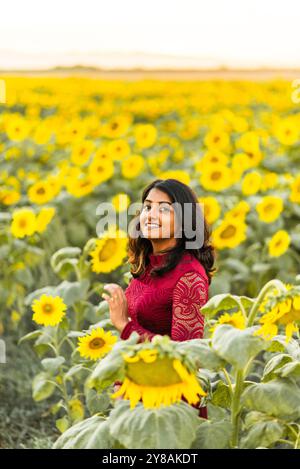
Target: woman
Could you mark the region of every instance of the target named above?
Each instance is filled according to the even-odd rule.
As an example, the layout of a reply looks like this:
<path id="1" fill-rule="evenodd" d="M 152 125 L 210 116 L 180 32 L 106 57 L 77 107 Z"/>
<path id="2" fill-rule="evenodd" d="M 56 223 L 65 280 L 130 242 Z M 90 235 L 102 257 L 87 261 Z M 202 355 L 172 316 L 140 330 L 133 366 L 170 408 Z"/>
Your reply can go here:
<path id="1" fill-rule="evenodd" d="M 103 293 L 103 297 L 109 304 L 111 321 L 119 331 L 121 339 L 126 340 L 134 330 L 140 335 L 139 342 L 152 339 L 156 334 L 167 335 L 174 341 L 183 341 L 203 337 L 204 317 L 200 312 L 201 307 L 207 302 L 209 285 L 214 271 L 214 249 L 209 243 L 209 229 L 201 211 L 196 194 L 186 185 L 175 179 L 158 180 L 145 187 L 142 197 L 142 208 L 135 219 L 138 236 L 129 236 L 129 261 L 133 278 L 125 291 L 118 285 L 112 283 L 104 286 L 111 296 Z M 207 418 L 207 408 L 203 407 L 199 409 L 199 416 Z M 115 382 L 115 391 L 123 383 Z"/>

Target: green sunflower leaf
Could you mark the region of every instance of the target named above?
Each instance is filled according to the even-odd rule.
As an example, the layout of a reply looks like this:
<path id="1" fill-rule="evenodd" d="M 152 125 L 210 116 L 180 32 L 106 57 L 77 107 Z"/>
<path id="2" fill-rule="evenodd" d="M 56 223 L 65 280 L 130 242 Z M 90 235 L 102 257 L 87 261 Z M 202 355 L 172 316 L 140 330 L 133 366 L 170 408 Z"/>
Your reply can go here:
<path id="1" fill-rule="evenodd" d="M 251 358 L 255 357 L 259 352 L 265 349 L 268 345 L 266 341 L 259 337 L 252 334 L 257 328 L 257 326 L 245 329 L 238 329 L 227 324 L 217 326 L 217 327 L 212 338 L 212 346 L 218 355 L 225 360 L 238 369 L 243 369 Z"/>
<path id="2" fill-rule="evenodd" d="M 106 419 L 97 415 L 95 415 L 74 425 L 65 431 L 56 441 L 53 446 L 53 449 L 107 449 L 112 448 L 113 442 L 112 438 L 110 437 L 108 424 Z"/>
<path id="3" fill-rule="evenodd" d="M 215 316 L 220 312 L 225 312 L 229 310 L 238 309 L 241 303 L 246 310 L 252 306 L 254 300 L 245 296 L 241 296 L 241 297 L 227 293 L 225 294 L 219 294 L 214 296 L 210 299 L 208 301 L 201 309 L 201 313 L 205 315 L 206 317 L 211 318 Z"/>
<path id="4" fill-rule="evenodd" d="M 300 418 L 300 397 L 299 388 L 293 381 L 286 379 L 284 380 L 279 378 L 265 383 L 254 383 L 246 388 L 242 395 L 242 403 L 246 408 L 258 411 L 274 417 L 278 417 L 292 421 Z"/>
<path id="5" fill-rule="evenodd" d="M 117 402 L 115 407 L 111 413 L 108 421 L 110 434 L 128 449 L 148 449 L 152 448 L 175 449 L 189 449 L 196 436 L 196 431 L 200 420 L 196 409 L 184 402 L 168 406 L 162 406 L 157 409 L 145 409 L 142 403 L 138 403 L 134 409 L 130 409 L 129 401 L 125 400 L 121 400 Z"/>

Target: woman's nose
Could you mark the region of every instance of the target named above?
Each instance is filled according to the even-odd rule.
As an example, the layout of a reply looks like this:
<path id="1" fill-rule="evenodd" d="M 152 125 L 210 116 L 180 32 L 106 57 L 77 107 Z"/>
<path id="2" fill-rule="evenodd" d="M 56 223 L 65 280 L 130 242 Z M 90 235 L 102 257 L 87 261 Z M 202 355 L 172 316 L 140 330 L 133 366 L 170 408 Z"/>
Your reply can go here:
<path id="1" fill-rule="evenodd" d="M 148 214 L 148 221 L 157 222 L 159 221 L 159 213 L 158 209 L 154 206 L 152 205 L 150 212 Z"/>

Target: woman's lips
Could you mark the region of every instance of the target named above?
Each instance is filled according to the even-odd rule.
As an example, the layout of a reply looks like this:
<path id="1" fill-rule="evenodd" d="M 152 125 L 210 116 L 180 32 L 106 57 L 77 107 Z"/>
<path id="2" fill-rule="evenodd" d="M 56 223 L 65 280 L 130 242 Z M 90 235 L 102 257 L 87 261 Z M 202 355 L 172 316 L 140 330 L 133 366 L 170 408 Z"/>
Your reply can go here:
<path id="1" fill-rule="evenodd" d="M 151 228 L 151 229 L 155 228 L 159 228 L 160 226 L 159 224 L 151 223 L 146 223 L 145 226 L 147 228 Z"/>

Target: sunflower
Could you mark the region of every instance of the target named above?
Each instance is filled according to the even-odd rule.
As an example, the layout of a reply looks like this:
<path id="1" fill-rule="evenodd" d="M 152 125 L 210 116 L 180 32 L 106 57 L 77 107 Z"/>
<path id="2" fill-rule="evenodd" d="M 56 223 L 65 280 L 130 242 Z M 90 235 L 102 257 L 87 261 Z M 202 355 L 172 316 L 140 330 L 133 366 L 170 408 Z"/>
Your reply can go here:
<path id="1" fill-rule="evenodd" d="M 130 146 L 127 141 L 122 139 L 118 139 L 113 141 L 108 144 L 107 143 L 107 148 L 112 159 L 117 161 L 121 161 L 129 155 L 131 151 Z"/>
<path id="2" fill-rule="evenodd" d="M 93 160 L 95 161 L 102 162 L 111 161 L 112 159 L 112 157 L 109 150 L 108 145 L 101 145 L 96 151 Z"/>
<path id="3" fill-rule="evenodd" d="M 93 191 L 94 187 L 94 183 L 90 176 L 88 175 L 82 174 L 81 176 L 75 179 L 74 179 L 70 177 L 67 178 L 66 187 L 68 192 L 75 197 L 82 197 L 88 195 Z"/>
<path id="4" fill-rule="evenodd" d="M 205 218 L 209 224 L 211 224 L 216 221 L 219 217 L 221 212 L 221 208 L 220 204 L 216 198 L 211 196 L 206 196 L 208 197 L 199 197 L 198 200 L 199 203 L 204 205 L 204 214 Z"/>
<path id="5" fill-rule="evenodd" d="M 251 168 L 251 162 L 249 156 L 245 153 L 237 153 L 235 154 L 234 154 L 231 161 L 232 167 L 233 170 L 236 175 L 238 181 L 238 175 L 241 176 L 247 169 Z"/>
<path id="6" fill-rule="evenodd" d="M 265 312 L 259 321 L 262 325 L 259 329 L 254 332 L 254 335 L 259 335 L 263 337 L 267 340 L 271 340 L 274 336 L 278 334 L 278 330 L 282 327 L 285 327 L 286 342 L 289 342 L 294 332 L 299 332 L 298 326 L 300 319 L 300 288 L 289 284 L 285 291 L 274 290 L 272 294 L 269 294 L 261 306 L 263 306 L 259 309 Z"/>
<path id="7" fill-rule="evenodd" d="M 249 167 L 258 167 L 261 162 L 263 158 L 263 154 L 261 150 L 258 149 L 256 150 L 245 152 L 245 156 L 246 155 L 248 159 L 248 163 Z"/>
<path id="8" fill-rule="evenodd" d="M 114 207 L 117 212 L 122 212 L 127 210 L 130 203 L 130 198 L 127 194 L 123 193 L 118 193 L 120 194 L 116 194 L 112 199 L 112 203 Z"/>
<path id="9" fill-rule="evenodd" d="M 21 315 L 18 311 L 14 310 L 11 313 L 11 320 L 13 324 L 18 324 L 21 319 Z"/>
<path id="10" fill-rule="evenodd" d="M 278 230 L 273 236 L 268 243 L 268 245 L 269 255 L 273 257 L 278 257 L 282 255 L 288 250 L 291 240 L 290 235 L 284 230 Z"/>
<path id="11" fill-rule="evenodd" d="M 130 155 L 123 160 L 121 164 L 121 169 L 123 177 L 127 179 L 131 179 L 135 178 L 139 176 L 143 170 L 145 165 L 145 162 L 143 157 L 139 155 Z"/>
<path id="12" fill-rule="evenodd" d="M 80 421 L 84 418 L 84 407 L 82 403 L 79 399 L 75 398 L 73 398 L 68 401 L 68 406 L 72 420 L 73 422 Z"/>
<path id="13" fill-rule="evenodd" d="M 222 151 L 228 149 L 230 142 L 230 138 L 228 133 L 227 132 L 220 129 L 213 129 L 207 133 L 204 139 L 205 144 L 209 149 Z"/>
<path id="14" fill-rule="evenodd" d="M 236 147 L 241 149 L 247 154 L 255 153 L 259 151 L 260 147 L 259 135 L 254 131 L 247 131 L 249 132 L 245 132 L 242 136 L 237 139 L 236 143 Z"/>
<path id="15" fill-rule="evenodd" d="M 7 135 L 10 140 L 19 142 L 25 140 L 28 136 L 30 131 L 30 127 L 26 119 L 20 115 L 13 115 L 9 117 L 8 117 L 7 121 L 5 124 L 5 130 Z"/>
<path id="16" fill-rule="evenodd" d="M 34 312 L 32 319 L 37 323 L 46 326 L 54 326 L 60 323 L 65 315 L 65 311 L 67 307 L 61 297 L 57 296 L 54 297 L 50 295 L 43 294 L 40 298 L 33 301 L 32 308 Z"/>
<path id="17" fill-rule="evenodd" d="M 247 195 L 247 196 L 256 194 L 260 189 L 261 187 L 262 182 L 262 178 L 261 174 L 256 171 L 253 171 L 248 173 L 243 177 L 241 190 L 243 195 Z"/>
<path id="18" fill-rule="evenodd" d="M 245 201 L 240 201 L 237 205 L 230 210 L 225 213 L 224 217 L 225 219 L 234 218 L 244 219 L 246 215 L 250 210 L 250 208 L 249 204 Z"/>
<path id="19" fill-rule="evenodd" d="M 202 187 L 207 190 L 216 191 L 220 192 L 228 188 L 232 185 L 232 173 L 230 168 L 224 165 L 220 164 L 213 164 L 205 168 L 204 167 L 199 180 Z"/>
<path id="20" fill-rule="evenodd" d="M 44 145 L 48 143 L 51 137 L 52 133 L 52 129 L 47 119 L 44 121 L 39 121 L 37 122 L 37 126 L 34 132 L 32 139 L 36 144 L 40 145 Z"/>
<path id="21" fill-rule="evenodd" d="M 226 313 L 222 314 L 218 319 L 214 325 L 210 328 L 210 330 L 213 334 L 218 325 L 223 324 L 229 324 L 234 327 L 240 329 L 245 329 L 246 325 L 245 317 L 243 315 L 241 311 L 232 314 Z"/>
<path id="22" fill-rule="evenodd" d="M 165 354 L 163 355 L 154 349 L 143 349 L 129 356 L 125 353 L 122 353 L 125 363 L 125 378 L 119 390 L 110 397 L 115 398 L 124 395 L 124 399 L 130 400 L 130 408 L 133 409 L 141 398 L 145 408 L 158 408 L 162 405 L 169 406 L 180 401 L 183 396 L 189 404 L 197 404 L 199 401 L 199 396 L 206 396 L 207 393 L 203 390 L 198 382 L 194 372 L 189 371 L 180 359 Z"/>
<path id="23" fill-rule="evenodd" d="M 73 164 L 81 166 L 86 163 L 89 159 L 92 152 L 94 148 L 94 143 L 91 141 L 82 141 L 84 142 L 75 143 L 72 149 L 71 158 L 71 160 Z"/>
<path id="24" fill-rule="evenodd" d="M 113 227 L 109 227 L 109 229 L 105 232 L 101 238 L 96 240 L 96 246 L 94 250 L 89 253 L 92 258 L 92 270 L 97 273 L 108 273 L 114 270 L 123 264 L 124 259 L 127 255 L 127 245 L 128 239 L 127 235 L 125 231 L 119 230 Z"/>
<path id="25" fill-rule="evenodd" d="M 18 238 L 22 238 L 25 236 L 31 236 L 35 232 L 36 228 L 36 217 L 34 211 L 30 208 L 23 207 L 23 208 L 15 210 L 12 215 L 11 232 L 14 236 Z"/>
<path id="26" fill-rule="evenodd" d="M 188 185 L 190 184 L 190 178 L 189 174 L 186 171 L 182 170 L 166 170 L 168 171 L 159 172 L 159 178 L 164 179 L 169 179 L 171 178 L 176 179 L 185 184 Z"/>
<path id="27" fill-rule="evenodd" d="M 139 124 L 135 126 L 134 130 L 134 134 L 136 142 L 136 144 L 139 148 L 143 149 L 151 147 L 155 142 L 157 138 L 157 131 L 156 127 L 151 124 Z"/>
<path id="28" fill-rule="evenodd" d="M 43 207 L 39 213 L 36 218 L 36 231 L 40 233 L 44 232 L 51 221 L 55 214 L 55 208 L 53 207 Z"/>
<path id="29" fill-rule="evenodd" d="M 108 122 L 103 125 L 102 130 L 102 135 L 108 138 L 118 138 L 123 136 L 127 133 L 132 122 L 132 118 L 131 114 L 125 115 L 126 114 L 122 115 L 115 116 L 108 121 Z"/>
<path id="30" fill-rule="evenodd" d="M 299 139 L 299 127 L 294 119 L 290 118 L 285 118 L 278 122 L 275 127 L 275 135 L 278 141 L 282 144 L 288 146 L 294 145 Z"/>
<path id="31" fill-rule="evenodd" d="M 229 158 L 226 154 L 220 151 L 216 150 L 214 151 L 207 151 L 203 156 L 200 161 L 198 161 L 195 165 L 195 167 L 196 171 L 200 171 L 200 172 L 208 165 L 212 165 L 216 164 L 223 165 L 227 165 Z"/>
<path id="32" fill-rule="evenodd" d="M 275 221 L 280 215 L 283 209 L 283 203 L 281 198 L 276 196 L 265 196 L 256 206 L 256 211 L 258 212 L 260 220 L 266 223 L 271 223 Z"/>
<path id="33" fill-rule="evenodd" d="M 50 175 L 47 177 L 47 181 L 50 185 L 52 189 L 53 197 L 56 197 L 60 192 L 64 182 L 64 180 L 61 175 L 55 174 L 57 175 Z"/>
<path id="34" fill-rule="evenodd" d="M 272 189 L 273 189 L 277 186 L 278 182 L 278 176 L 276 173 L 272 172 L 268 172 L 263 176 L 263 180 L 261 186 L 261 190 L 266 191 Z"/>
<path id="35" fill-rule="evenodd" d="M 292 181 L 291 186 L 290 201 L 291 201 L 295 203 L 300 203 L 300 175 L 299 175 L 293 180 Z"/>
<path id="36" fill-rule="evenodd" d="M 183 128 L 179 130 L 179 137 L 184 140 L 189 140 L 194 138 L 198 136 L 199 134 L 199 129 L 201 124 L 199 119 L 189 119 L 188 121 L 184 122 Z"/>
<path id="37" fill-rule="evenodd" d="M 102 183 L 108 180 L 113 177 L 114 173 L 114 165 L 112 160 L 101 160 L 95 157 L 89 166 L 88 169 L 89 178 L 94 185 L 97 185 Z"/>
<path id="38" fill-rule="evenodd" d="M 29 188 L 28 193 L 28 197 L 31 202 L 37 204 L 43 204 L 48 202 L 53 199 L 54 195 L 54 194 L 52 186 L 49 182 L 50 181 L 44 180 L 46 181 L 39 181 L 35 183 Z"/>
<path id="39" fill-rule="evenodd" d="M 59 130 L 56 136 L 58 144 L 64 145 L 70 142 L 75 143 L 73 142 L 78 142 L 82 141 L 85 137 L 86 133 L 86 127 L 83 120 L 77 118 L 73 120 L 67 122 Z"/>
<path id="40" fill-rule="evenodd" d="M 78 337 L 78 345 L 77 349 L 82 357 L 89 359 L 96 360 L 102 357 L 108 353 L 112 348 L 113 344 L 117 341 L 117 337 L 112 334 L 111 331 L 105 332 L 103 328 L 94 328 L 89 334 L 83 337 Z"/>
<path id="41" fill-rule="evenodd" d="M 21 195 L 17 190 L 7 189 L 1 189 L 0 196 L 0 201 L 5 205 L 14 205 L 20 200 L 21 196 Z"/>
<path id="42" fill-rule="evenodd" d="M 239 218 L 230 217 L 226 217 L 218 227 L 213 231 L 212 235 L 213 243 L 217 249 L 234 248 L 241 244 L 246 239 L 246 235 L 247 225 Z"/>

